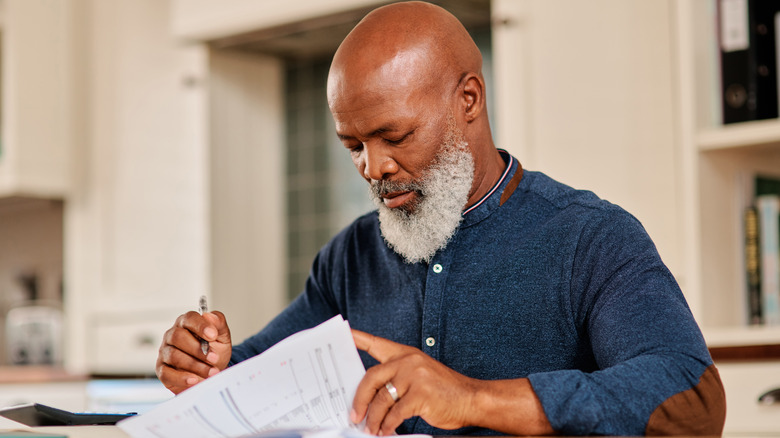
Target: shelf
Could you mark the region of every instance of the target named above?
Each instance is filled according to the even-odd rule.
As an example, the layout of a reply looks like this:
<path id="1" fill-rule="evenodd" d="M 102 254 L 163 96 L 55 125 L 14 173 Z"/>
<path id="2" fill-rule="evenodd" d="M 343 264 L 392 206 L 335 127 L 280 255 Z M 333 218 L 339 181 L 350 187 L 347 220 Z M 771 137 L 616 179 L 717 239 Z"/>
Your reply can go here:
<path id="1" fill-rule="evenodd" d="M 776 345 L 780 344 L 780 326 L 749 326 L 747 327 L 733 327 L 711 328 L 704 328 L 703 331 L 708 347 L 713 348 L 752 345 Z"/>
<path id="2" fill-rule="evenodd" d="M 780 144 L 780 119 L 768 119 L 720 126 L 716 127 L 703 129 L 699 131 L 696 138 L 696 142 L 700 151 L 710 151 L 730 149 L 742 149 Z"/>

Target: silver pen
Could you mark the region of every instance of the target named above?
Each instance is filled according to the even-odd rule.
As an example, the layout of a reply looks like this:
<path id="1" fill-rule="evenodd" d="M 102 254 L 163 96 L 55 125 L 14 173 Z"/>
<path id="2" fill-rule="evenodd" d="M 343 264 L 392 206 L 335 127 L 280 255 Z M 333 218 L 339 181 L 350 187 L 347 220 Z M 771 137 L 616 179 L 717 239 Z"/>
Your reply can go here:
<path id="1" fill-rule="evenodd" d="M 201 315 L 208 312 L 207 299 L 205 295 L 202 295 L 199 300 L 198 310 Z M 207 355 L 209 350 L 209 342 L 201 338 L 200 342 L 202 351 L 204 355 Z"/>

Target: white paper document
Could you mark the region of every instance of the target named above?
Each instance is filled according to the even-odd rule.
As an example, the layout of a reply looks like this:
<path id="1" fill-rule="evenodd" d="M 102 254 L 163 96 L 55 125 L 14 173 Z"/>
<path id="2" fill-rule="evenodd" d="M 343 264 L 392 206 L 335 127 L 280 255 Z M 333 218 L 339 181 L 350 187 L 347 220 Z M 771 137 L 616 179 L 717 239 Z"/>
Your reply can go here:
<path id="1" fill-rule="evenodd" d="M 134 438 L 158 438 L 239 437 L 257 435 L 273 430 L 294 429 L 342 429 L 355 427 L 348 418 L 356 388 L 366 372 L 357 352 L 347 321 L 337 316 L 314 328 L 297 333 L 280 342 L 262 354 L 235 365 L 185 391 L 144 414 L 121 421 L 118 426 Z"/>

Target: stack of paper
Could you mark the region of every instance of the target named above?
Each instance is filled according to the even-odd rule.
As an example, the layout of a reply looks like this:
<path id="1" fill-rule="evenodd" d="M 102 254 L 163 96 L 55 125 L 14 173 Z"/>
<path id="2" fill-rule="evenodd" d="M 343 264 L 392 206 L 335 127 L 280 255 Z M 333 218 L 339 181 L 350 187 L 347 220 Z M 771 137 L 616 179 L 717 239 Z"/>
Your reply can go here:
<path id="1" fill-rule="evenodd" d="M 347 322 L 338 316 L 314 328 L 300 332 L 285 339 L 262 354 L 229 368 L 141 415 L 119 422 L 118 426 L 134 438 L 156 438 L 241 437 L 259 435 L 272 431 L 288 431 L 294 435 L 300 435 L 300 430 L 357 428 L 348 418 L 356 389 L 365 372 L 357 351 Z"/>

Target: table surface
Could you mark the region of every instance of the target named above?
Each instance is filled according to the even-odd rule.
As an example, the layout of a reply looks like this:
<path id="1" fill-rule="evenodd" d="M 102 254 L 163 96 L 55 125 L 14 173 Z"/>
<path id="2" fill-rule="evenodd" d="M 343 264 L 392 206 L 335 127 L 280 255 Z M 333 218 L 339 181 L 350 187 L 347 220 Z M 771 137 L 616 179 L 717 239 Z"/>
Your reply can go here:
<path id="1" fill-rule="evenodd" d="M 67 436 L 69 438 L 130 438 L 127 434 L 116 426 L 49 426 L 45 427 L 28 428 L 26 427 L 14 428 L 0 428 L 0 431 L 17 430 L 33 431 L 42 433 L 53 434 L 59 434 Z"/>
<path id="2" fill-rule="evenodd" d="M 70 438 L 131 438 L 127 434 L 116 426 L 52 426 L 31 428 L 0 416 L 0 431 L 9 431 L 24 430 L 44 433 L 65 435 Z M 743 436 L 739 436 L 739 438 L 750 438 L 747 435 Z M 759 438 L 768 438 L 765 434 Z M 780 435 L 770 435 L 776 437 L 780 438 Z"/>

